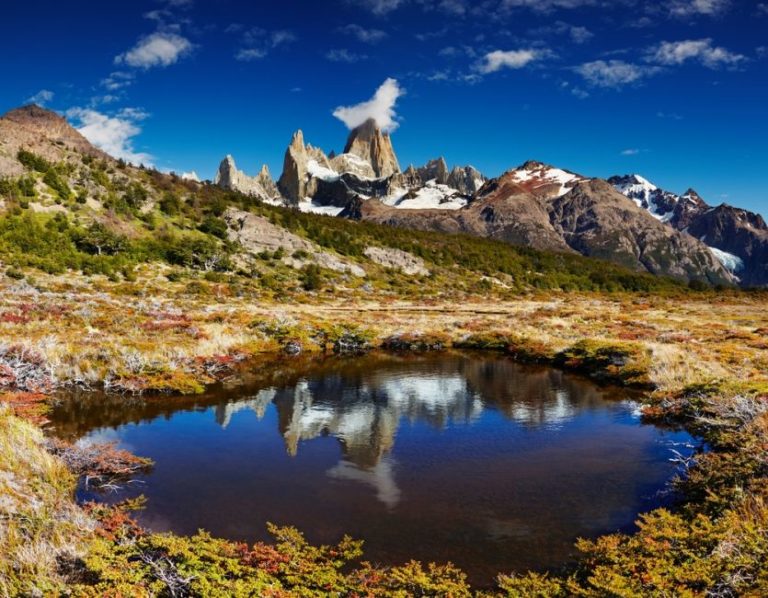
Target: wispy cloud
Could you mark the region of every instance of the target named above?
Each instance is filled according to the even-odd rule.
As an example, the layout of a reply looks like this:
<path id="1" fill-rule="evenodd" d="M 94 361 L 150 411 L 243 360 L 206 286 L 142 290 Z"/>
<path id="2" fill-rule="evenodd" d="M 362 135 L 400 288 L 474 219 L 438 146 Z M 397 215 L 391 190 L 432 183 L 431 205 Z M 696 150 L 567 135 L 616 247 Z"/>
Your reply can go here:
<path id="1" fill-rule="evenodd" d="M 581 44 L 585 43 L 595 36 L 587 27 L 581 26 L 576 26 L 563 21 L 556 21 L 553 24 L 530 30 L 530 34 L 534 36 L 556 36 L 560 37 L 567 35 L 574 43 Z"/>
<path id="2" fill-rule="evenodd" d="M 663 42 L 648 52 L 647 61 L 668 66 L 676 66 L 692 60 L 699 62 L 708 68 L 714 69 L 722 67 L 732 67 L 737 66 L 746 60 L 745 56 L 730 51 L 722 47 L 714 47 L 711 38 L 695 40 L 689 40 L 673 42 Z"/>
<path id="3" fill-rule="evenodd" d="M 279 30 L 269 31 L 258 27 L 254 27 L 246 31 L 242 37 L 242 42 L 243 46 L 235 53 L 235 59 L 242 61 L 250 61 L 260 59 L 266 57 L 270 51 L 280 46 L 290 44 L 298 40 L 297 36 L 292 31 L 283 29 Z"/>
<path id="4" fill-rule="evenodd" d="M 503 10 L 508 10 L 516 8 L 527 8 L 539 12 L 550 12 L 556 9 L 574 9 L 597 4 L 596 0 L 502 0 L 500 7 Z"/>
<path id="5" fill-rule="evenodd" d="M 368 59 L 368 55 L 353 52 L 347 49 L 341 48 L 343 49 L 332 49 L 325 54 L 326 59 L 333 62 L 356 63 Z"/>
<path id="6" fill-rule="evenodd" d="M 117 91 L 129 86 L 133 83 L 134 77 L 134 73 L 123 71 L 116 71 L 100 81 L 100 85 L 109 91 Z"/>
<path id="7" fill-rule="evenodd" d="M 351 106 L 340 106 L 333 111 L 333 115 L 344 123 L 350 129 L 352 129 L 373 118 L 381 129 L 389 132 L 393 131 L 398 127 L 397 116 L 395 109 L 397 101 L 406 92 L 400 86 L 397 80 L 389 77 L 377 90 L 371 99 Z"/>
<path id="8" fill-rule="evenodd" d="M 125 65 L 137 68 L 147 69 L 155 67 L 166 67 L 176 63 L 181 58 L 189 54 L 194 46 L 187 38 L 175 33 L 158 31 L 140 39 L 134 47 L 128 51 L 114 58 L 115 64 Z"/>
<path id="9" fill-rule="evenodd" d="M 136 164 L 151 165 L 153 157 L 147 153 L 136 151 L 133 146 L 133 139 L 141 133 L 141 127 L 136 123 L 146 117 L 146 113 L 135 109 L 124 109 L 117 114 L 111 115 L 88 108 L 73 107 L 67 111 L 66 115 L 82 135 L 97 147 L 114 157 Z"/>
<path id="10" fill-rule="evenodd" d="M 249 48 L 241 48 L 235 55 L 236 60 L 246 62 L 262 59 L 267 55 L 267 51 L 263 49 Z"/>
<path id="11" fill-rule="evenodd" d="M 483 74 L 489 74 L 506 68 L 511 69 L 520 69 L 534 62 L 539 61 L 551 55 L 551 51 L 538 49 L 521 49 L 507 51 L 497 50 L 487 53 L 476 66 L 476 70 Z"/>
<path id="12" fill-rule="evenodd" d="M 717 16 L 727 11 L 731 5 L 731 0 L 674 0 L 670 6 L 670 15 L 677 17 L 687 17 L 703 15 L 704 16 Z"/>
<path id="13" fill-rule="evenodd" d="M 25 103 L 36 104 L 40 106 L 44 106 L 48 103 L 53 100 L 55 94 L 51 91 L 46 89 L 42 89 L 35 94 L 28 98 Z"/>
<path id="14" fill-rule="evenodd" d="M 387 37 L 387 33 L 381 30 L 372 28 L 368 29 L 356 24 L 348 24 L 338 29 L 339 32 L 356 37 L 361 43 L 372 44 L 379 43 Z"/>
<path id="15" fill-rule="evenodd" d="M 639 154 L 640 154 L 641 150 L 636 148 L 628 148 L 630 149 L 625 149 L 620 152 L 620 155 L 625 156 L 635 156 Z"/>
<path id="16" fill-rule="evenodd" d="M 660 72 L 660 67 L 633 64 L 620 60 L 597 60 L 580 65 L 574 69 L 578 73 L 590 84 L 594 86 L 608 88 L 617 88 L 636 83 L 647 77 Z"/>
<path id="17" fill-rule="evenodd" d="M 378 16 L 383 16 L 397 9 L 403 2 L 403 0 L 349 0 L 351 4 L 356 5 L 368 10 Z"/>

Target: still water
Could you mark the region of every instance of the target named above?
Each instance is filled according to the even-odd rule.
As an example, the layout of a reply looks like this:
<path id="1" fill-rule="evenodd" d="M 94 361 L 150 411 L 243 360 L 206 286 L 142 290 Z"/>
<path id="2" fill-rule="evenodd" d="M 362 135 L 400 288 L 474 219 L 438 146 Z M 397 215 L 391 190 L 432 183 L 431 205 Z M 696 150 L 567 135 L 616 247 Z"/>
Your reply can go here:
<path id="1" fill-rule="evenodd" d="M 82 442 L 110 441 L 156 462 L 153 471 L 119 493 L 95 496 L 109 502 L 144 493 L 149 502 L 138 520 L 153 530 L 191 534 L 202 527 L 217 536 L 248 541 L 267 539 L 265 521 L 298 526 L 312 542 L 336 542 L 346 533 L 365 540 L 366 559 L 392 565 L 411 559 L 453 562 L 468 572 L 473 582 L 487 585 L 499 571 L 557 569 L 573 559 L 575 539 L 618 530 L 631 530 L 637 514 L 669 501 L 668 482 L 675 473 L 672 449 L 690 453 L 692 440 L 686 433 L 642 424 L 628 391 L 597 386 L 586 379 L 549 368 L 518 365 L 504 356 L 447 353 L 424 356 L 371 355 L 358 358 L 317 360 L 291 359 L 254 369 L 200 397 L 67 397 L 54 409 L 52 433 Z M 95 497 L 81 490 L 81 499 Z"/>

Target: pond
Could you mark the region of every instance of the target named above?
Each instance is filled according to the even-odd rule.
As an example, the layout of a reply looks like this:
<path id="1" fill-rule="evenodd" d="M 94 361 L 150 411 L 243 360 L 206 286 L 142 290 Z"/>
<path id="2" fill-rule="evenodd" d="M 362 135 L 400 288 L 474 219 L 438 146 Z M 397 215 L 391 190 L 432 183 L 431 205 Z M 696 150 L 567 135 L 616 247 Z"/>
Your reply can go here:
<path id="1" fill-rule="evenodd" d="M 264 522 L 298 526 L 313 543 L 336 542 L 346 533 L 363 540 L 366 559 L 383 564 L 399 564 L 411 558 L 440 562 L 451 561 L 465 570 L 475 584 L 490 584 L 498 571 L 558 569 L 574 558 L 574 540 L 632 528 L 637 515 L 671 500 L 668 482 L 677 473 L 672 450 L 690 454 L 694 444 L 688 433 L 643 424 L 629 391 L 596 385 L 589 380 L 551 368 L 521 365 L 501 355 L 449 353 L 414 356 L 377 354 L 356 358 L 290 358 L 254 368 L 198 397 L 66 397 L 54 408 L 51 433 L 80 442 L 109 441 L 156 462 L 153 471 L 117 493 L 93 495 L 81 487 L 80 498 L 113 501 L 144 494 L 149 500 L 138 521 L 153 530 L 192 534 L 202 527 L 219 537 L 250 542 L 269 539 Z"/>

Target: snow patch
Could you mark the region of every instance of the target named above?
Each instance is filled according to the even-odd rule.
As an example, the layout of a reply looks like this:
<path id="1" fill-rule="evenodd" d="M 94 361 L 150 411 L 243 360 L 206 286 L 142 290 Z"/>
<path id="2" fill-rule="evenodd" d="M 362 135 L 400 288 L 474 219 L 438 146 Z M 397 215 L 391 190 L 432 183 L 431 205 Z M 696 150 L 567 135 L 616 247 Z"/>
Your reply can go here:
<path id="1" fill-rule="evenodd" d="M 311 176 L 329 182 L 337 181 L 340 177 L 339 173 L 329 168 L 323 166 L 313 159 L 307 160 L 307 171 Z"/>
<path id="2" fill-rule="evenodd" d="M 384 204 L 401 209 L 432 209 L 457 210 L 466 206 L 468 201 L 459 191 L 446 185 L 438 183 L 434 180 L 430 180 L 422 187 L 416 190 L 412 197 L 407 189 L 397 189 L 390 195 L 381 200 Z"/>
<path id="3" fill-rule="evenodd" d="M 725 268 L 727 270 L 733 274 L 735 274 L 743 270 L 745 266 L 743 259 L 733 254 L 726 252 L 714 247 L 709 247 L 710 250 Z"/>
<path id="4" fill-rule="evenodd" d="M 574 185 L 578 182 L 586 180 L 579 175 L 558 168 L 543 166 L 530 169 L 524 167 L 513 172 L 512 179 L 518 183 L 530 183 L 528 186 L 534 190 L 549 185 L 560 185 L 556 197 L 562 196 L 569 192 Z"/>
<path id="5" fill-rule="evenodd" d="M 344 208 L 332 205 L 328 206 L 320 205 L 310 198 L 305 198 L 303 201 L 299 202 L 298 207 L 301 212 L 333 216 L 337 216 L 342 212 Z"/>

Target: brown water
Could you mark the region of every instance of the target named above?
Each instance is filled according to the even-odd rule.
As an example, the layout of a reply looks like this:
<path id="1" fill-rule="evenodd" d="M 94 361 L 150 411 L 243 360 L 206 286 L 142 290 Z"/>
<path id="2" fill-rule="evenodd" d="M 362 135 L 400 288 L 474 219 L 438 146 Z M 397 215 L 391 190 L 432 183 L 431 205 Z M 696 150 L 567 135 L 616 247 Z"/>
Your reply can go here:
<path id="1" fill-rule="evenodd" d="M 631 529 L 637 514 L 669 500 L 661 492 L 675 472 L 671 449 L 691 452 L 691 438 L 685 433 L 642 424 L 626 391 L 597 386 L 585 379 L 550 368 L 519 365 L 502 356 L 446 353 L 419 357 L 380 355 L 317 362 L 288 358 L 277 364 L 257 368 L 232 382 L 196 398 L 68 397 L 53 413 L 53 434 L 83 441 L 117 441 L 120 446 L 156 461 L 154 471 L 121 492 L 95 497 L 110 502 L 143 493 L 150 500 L 138 519 L 153 530 L 190 534 L 203 527 L 218 536 L 247 541 L 266 539 L 265 522 L 296 525 L 314 542 L 335 542 L 345 533 L 365 540 L 366 559 L 392 565 L 411 559 L 453 562 L 467 571 L 474 583 L 489 584 L 497 572 L 528 569 L 557 569 L 573 559 L 575 538 Z M 95 498 L 82 490 L 80 498 Z"/>

